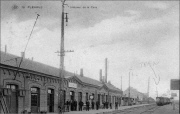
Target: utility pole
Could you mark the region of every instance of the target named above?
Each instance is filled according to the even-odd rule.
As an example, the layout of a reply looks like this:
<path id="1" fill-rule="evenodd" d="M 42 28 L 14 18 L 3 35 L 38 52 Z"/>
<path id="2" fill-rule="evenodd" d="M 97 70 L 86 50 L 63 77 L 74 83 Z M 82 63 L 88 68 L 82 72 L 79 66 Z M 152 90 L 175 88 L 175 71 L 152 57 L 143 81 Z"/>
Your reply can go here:
<path id="1" fill-rule="evenodd" d="M 130 74 L 131 70 L 130 68 L 129 75 L 129 98 L 128 102 L 129 100 L 128 105 L 130 105 Z"/>
<path id="2" fill-rule="evenodd" d="M 64 48 L 64 6 L 65 0 L 62 0 L 62 13 L 61 17 L 62 15 L 61 24 L 61 38 L 60 43 L 61 41 L 60 52 L 60 67 L 59 76 L 60 80 L 59 87 L 60 91 L 59 89 L 59 94 L 58 98 L 59 98 L 58 100 L 59 104 L 58 109 L 59 107 L 59 114 L 62 114 L 64 111 L 64 90 L 63 92 L 64 86 L 64 55 L 65 57 Z"/>
<path id="3" fill-rule="evenodd" d="M 150 83 L 150 76 L 148 79 L 148 92 L 147 90 L 148 96 L 147 95 L 148 99 L 148 105 L 149 103 L 149 95 L 150 85 L 149 87 Z"/>
<path id="4" fill-rule="evenodd" d="M 156 92 L 158 98 L 158 93 L 157 86 L 156 84 Z"/>
<path id="5" fill-rule="evenodd" d="M 60 48 L 60 52 L 58 51 L 55 53 L 60 53 L 60 62 L 59 77 L 60 82 L 59 85 L 59 92 L 58 101 L 59 105 L 58 103 L 59 112 L 60 114 L 64 113 L 64 108 L 65 110 L 64 103 L 65 105 L 65 100 L 64 91 L 65 93 L 64 88 L 64 74 L 65 76 L 64 72 L 65 74 L 64 70 L 65 72 L 64 60 L 65 52 L 74 52 L 73 50 L 69 50 L 65 51 L 64 48 L 64 20 L 66 20 L 66 25 L 67 27 L 68 18 L 67 14 L 69 13 L 64 13 L 64 6 L 68 4 L 65 4 L 65 1 L 67 0 L 62 0 L 62 13 L 61 18 L 62 16 L 61 21 L 61 37 L 60 41 L 61 43 Z M 64 16 L 65 15 L 67 16 Z"/>
<path id="6" fill-rule="evenodd" d="M 122 89 L 122 75 L 121 77 L 121 91 Z"/>
<path id="7" fill-rule="evenodd" d="M 107 58 L 105 58 L 105 83 L 107 83 L 107 70 L 108 62 Z"/>

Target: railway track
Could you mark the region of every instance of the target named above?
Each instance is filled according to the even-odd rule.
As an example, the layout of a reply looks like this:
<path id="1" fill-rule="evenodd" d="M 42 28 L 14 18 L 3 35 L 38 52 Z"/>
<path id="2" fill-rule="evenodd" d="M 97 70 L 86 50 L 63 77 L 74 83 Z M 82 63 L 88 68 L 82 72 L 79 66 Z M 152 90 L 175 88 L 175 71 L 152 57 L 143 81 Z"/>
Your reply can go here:
<path id="1" fill-rule="evenodd" d="M 159 108 L 159 106 L 153 105 L 147 105 L 149 106 L 135 107 L 122 110 L 115 111 L 110 114 L 152 114 L 155 110 Z"/>
<path id="2" fill-rule="evenodd" d="M 151 114 L 156 110 L 159 108 L 160 108 L 160 106 L 157 106 L 153 107 L 147 110 L 140 113 L 141 114 Z"/>

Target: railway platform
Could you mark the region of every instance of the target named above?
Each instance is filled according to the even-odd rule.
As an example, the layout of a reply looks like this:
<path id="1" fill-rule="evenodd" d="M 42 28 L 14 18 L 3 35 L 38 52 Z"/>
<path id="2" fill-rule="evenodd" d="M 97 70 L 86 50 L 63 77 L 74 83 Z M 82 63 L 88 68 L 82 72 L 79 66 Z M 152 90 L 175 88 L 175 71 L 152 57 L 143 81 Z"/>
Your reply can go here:
<path id="1" fill-rule="evenodd" d="M 79 111 L 74 111 L 66 112 L 63 114 L 103 114 L 107 113 L 107 114 L 112 112 L 116 110 L 114 108 L 112 109 L 105 109 L 93 110 L 85 111 L 87 110 Z M 139 105 L 126 106 L 122 106 L 118 107 L 118 110 L 122 110 L 132 108 L 144 106 L 150 105 L 148 104 L 141 104 Z M 47 113 L 50 114 L 54 114 L 52 113 Z"/>

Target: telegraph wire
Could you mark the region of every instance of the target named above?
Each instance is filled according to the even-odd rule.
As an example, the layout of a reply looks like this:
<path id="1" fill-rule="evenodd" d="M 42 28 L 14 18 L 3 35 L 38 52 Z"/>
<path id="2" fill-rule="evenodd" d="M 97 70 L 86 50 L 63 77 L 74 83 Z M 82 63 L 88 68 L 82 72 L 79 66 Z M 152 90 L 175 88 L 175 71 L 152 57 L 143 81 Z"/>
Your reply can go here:
<path id="1" fill-rule="evenodd" d="M 24 56 L 25 53 L 28 45 L 31 38 L 31 36 L 33 32 L 35 26 L 39 16 L 40 16 L 38 13 L 34 24 L 28 39 L 27 43 L 23 52 L 23 56 L 22 56 L 19 64 L 18 67 L 17 71 L 13 80 L 15 80 L 18 73 L 18 71 L 21 66 Z"/>

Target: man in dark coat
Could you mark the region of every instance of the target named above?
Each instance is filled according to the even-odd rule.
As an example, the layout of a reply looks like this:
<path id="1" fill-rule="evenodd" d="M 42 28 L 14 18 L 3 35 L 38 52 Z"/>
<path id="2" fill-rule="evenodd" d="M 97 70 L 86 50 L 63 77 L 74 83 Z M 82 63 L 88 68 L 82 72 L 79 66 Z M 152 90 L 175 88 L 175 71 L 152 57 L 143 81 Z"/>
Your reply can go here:
<path id="1" fill-rule="evenodd" d="M 88 100 L 86 102 L 86 111 L 89 111 L 89 106 L 90 104 Z"/>
<path id="2" fill-rule="evenodd" d="M 69 109 L 70 103 L 69 98 L 66 102 L 67 110 L 69 113 Z"/>
<path id="3" fill-rule="evenodd" d="M 108 109 L 108 107 L 109 103 L 107 101 L 106 103 L 106 109 Z"/>
<path id="4" fill-rule="evenodd" d="M 71 111 L 75 110 L 74 109 L 74 104 L 72 100 L 70 101 L 71 107 Z"/>
<path id="5" fill-rule="evenodd" d="M 82 107 L 84 104 L 81 100 L 79 103 L 79 111 L 82 111 Z"/>
<path id="6" fill-rule="evenodd" d="M 77 111 L 77 102 L 75 98 L 74 103 L 74 111 Z"/>
<path id="7" fill-rule="evenodd" d="M 99 104 L 100 105 L 98 100 L 97 102 L 96 100 L 96 110 L 100 109 L 99 108 Z"/>
<path id="8" fill-rule="evenodd" d="M 110 103 L 110 109 L 112 109 L 112 103 Z"/>
<path id="9" fill-rule="evenodd" d="M 115 102 L 115 109 L 118 109 L 118 102 Z"/>
<path id="10" fill-rule="evenodd" d="M 105 104 L 106 104 L 104 100 L 103 105 L 103 109 L 105 109 Z"/>
<path id="11" fill-rule="evenodd" d="M 94 108 L 94 101 L 93 99 L 91 103 L 92 105 L 92 111 Z"/>

